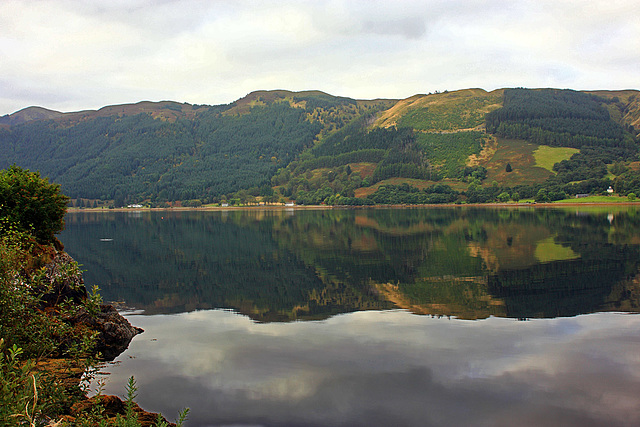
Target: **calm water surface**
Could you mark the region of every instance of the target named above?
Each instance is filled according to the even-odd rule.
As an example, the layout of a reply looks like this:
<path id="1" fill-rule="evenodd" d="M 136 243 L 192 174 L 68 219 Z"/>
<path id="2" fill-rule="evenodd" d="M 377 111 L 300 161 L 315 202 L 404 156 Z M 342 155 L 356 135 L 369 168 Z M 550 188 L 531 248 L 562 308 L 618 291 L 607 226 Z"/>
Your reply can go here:
<path id="1" fill-rule="evenodd" d="M 61 237 L 67 251 L 83 265 L 87 286 L 98 284 L 105 299 L 127 306 L 129 321 L 145 329 L 108 370 L 106 393 L 123 395 L 127 377 L 134 375 L 140 388 L 138 402 L 146 409 L 174 417 L 182 407 L 191 407 L 188 425 L 349 426 L 640 426 L 640 211 L 631 208 L 567 209 L 443 209 L 122 213 L 76 213 L 67 215 L 67 229 Z"/>

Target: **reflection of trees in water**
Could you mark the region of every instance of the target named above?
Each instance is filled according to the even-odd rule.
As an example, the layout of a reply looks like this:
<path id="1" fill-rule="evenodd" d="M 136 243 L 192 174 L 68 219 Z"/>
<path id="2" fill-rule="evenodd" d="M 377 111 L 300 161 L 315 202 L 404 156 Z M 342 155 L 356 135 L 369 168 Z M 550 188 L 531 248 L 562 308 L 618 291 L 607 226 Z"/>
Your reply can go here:
<path id="1" fill-rule="evenodd" d="M 570 316 L 609 308 L 608 299 L 619 282 L 627 277 L 625 260 L 581 260 L 561 261 L 542 264 L 519 270 L 505 270 L 489 276 L 488 289 L 491 294 L 504 300 L 507 317 L 528 318 Z M 637 265 L 637 258 L 633 263 Z"/>
<path id="2" fill-rule="evenodd" d="M 150 213 L 137 218 L 115 213 L 69 215 L 63 239 L 69 251 L 85 266 L 87 283 L 99 283 L 108 299 L 121 299 L 134 306 L 160 312 L 219 307 L 233 308 L 262 321 L 320 318 L 346 311 L 389 308 L 394 305 L 422 313 L 449 314 L 472 319 L 491 315 L 517 317 L 572 315 L 596 310 L 637 307 L 637 285 L 628 279 L 639 269 L 637 243 L 640 224 L 637 212 L 616 214 L 613 220 L 605 214 L 580 215 L 555 209 L 438 208 L 434 209 L 392 209 L 304 211 L 261 211 Z M 549 243 L 563 250 L 546 255 L 547 263 L 539 264 L 540 250 L 549 250 Z M 114 238 L 110 247 L 99 241 L 101 237 Z M 580 259 L 560 259 L 568 253 Z"/>
<path id="3" fill-rule="evenodd" d="M 289 320 L 299 317 L 316 318 L 364 308 L 384 309 L 391 306 L 364 289 L 354 288 L 343 282 L 323 278 L 314 266 L 303 262 L 297 254 L 279 247 L 272 235 L 272 221 L 281 219 L 277 217 L 262 218 L 249 215 L 230 215 L 225 218 L 216 213 L 185 213 L 173 214 L 152 214 L 137 218 L 111 214 L 89 220 L 82 215 L 70 215 L 67 221 L 68 229 L 63 238 L 68 250 L 84 265 L 86 282 L 99 284 L 106 299 L 124 302 L 137 308 L 143 308 L 149 312 L 176 312 L 201 308 L 236 308 L 258 320 Z M 108 236 L 113 242 L 100 242 L 101 236 Z M 83 248 L 82 252 L 74 253 L 72 248 Z"/>

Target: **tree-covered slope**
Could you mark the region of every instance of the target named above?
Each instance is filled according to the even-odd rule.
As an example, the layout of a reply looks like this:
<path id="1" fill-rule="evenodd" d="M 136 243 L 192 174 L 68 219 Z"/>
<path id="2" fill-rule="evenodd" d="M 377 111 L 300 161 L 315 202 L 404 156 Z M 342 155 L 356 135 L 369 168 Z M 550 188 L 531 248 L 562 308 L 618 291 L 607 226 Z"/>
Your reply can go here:
<path id="1" fill-rule="evenodd" d="M 14 163 L 40 172 L 59 184 L 72 198 L 115 200 L 116 204 L 147 201 L 153 203 L 199 199 L 198 204 L 228 199 L 231 203 L 245 203 L 256 195 L 267 201 L 290 199 L 302 204 L 347 204 L 481 202 L 535 197 L 543 190 L 539 200 L 559 199 L 581 193 L 599 193 L 611 186 L 622 195 L 640 191 L 640 167 L 637 144 L 640 115 L 640 98 L 637 91 L 609 91 L 587 92 L 553 89 L 503 89 L 487 92 L 479 88 L 415 96 L 402 100 L 354 100 L 317 91 L 293 92 L 284 90 L 256 91 L 229 105 L 203 106 L 164 101 L 111 106 L 95 111 L 60 113 L 28 109 L 0 119 L 0 168 Z"/>
<path id="2" fill-rule="evenodd" d="M 619 174 L 637 159 L 638 149 L 635 139 L 635 97 L 633 93 L 604 92 L 600 94 L 551 89 L 509 89 L 486 92 L 479 88 L 458 91 L 415 96 L 401 101 L 376 116 L 363 116 L 324 138 L 273 178 L 272 183 L 280 187 L 283 194 L 302 203 L 378 204 L 383 203 L 432 203 L 458 201 L 483 202 L 523 197 L 532 199 L 542 189 L 540 200 L 554 200 L 581 193 L 602 192 L 613 184 L 611 170 Z M 619 185 L 626 195 L 636 187 Z"/>
<path id="3" fill-rule="evenodd" d="M 523 139 L 539 144 L 579 148 L 585 146 L 625 147 L 634 145 L 632 136 L 622 125 L 611 119 L 610 112 L 606 105 L 614 102 L 614 100 L 576 91 L 551 89 L 538 90 L 518 89 L 505 90 L 503 107 L 486 114 L 486 131 L 503 137 Z"/>
<path id="4" fill-rule="evenodd" d="M 378 108 L 375 103 L 364 104 L 351 99 L 334 97 L 320 92 L 297 93 L 282 91 L 254 93 L 230 105 L 210 106 L 195 106 L 170 102 L 150 103 L 106 107 L 98 111 L 63 114 L 53 119 L 40 117 L 0 129 L 0 166 L 5 167 L 13 163 L 42 173 L 62 185 L 63 190 L 73 198 L 110 199 L 121 201 L 167 201 L 214 197 L 267 183 L 278 167 L 285 166 L 305 149 L 312 147 L 317 139 L 367 110 Z"/>

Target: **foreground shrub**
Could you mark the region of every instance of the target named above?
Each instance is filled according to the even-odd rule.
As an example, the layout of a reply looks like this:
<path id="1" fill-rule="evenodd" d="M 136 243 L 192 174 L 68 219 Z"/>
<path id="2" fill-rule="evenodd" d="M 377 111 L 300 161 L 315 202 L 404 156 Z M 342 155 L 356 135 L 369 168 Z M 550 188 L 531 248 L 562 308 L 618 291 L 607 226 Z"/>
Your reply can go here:
<path id="1" fill-rule="evenodd" d="M 0 218 L 9 218 L 19 230 L 32 233 L 39 243 L 51 243 L 55 241 L 55 235 L 64 229 L 64 218 L 66 211 L 66 206 L 69 198 L 61 193 L 59 184 L 50 184 L 46 178 L 41 178 L 39 172 L 34 172 L 12 165 L 9 169 L 0 171 Z"/>

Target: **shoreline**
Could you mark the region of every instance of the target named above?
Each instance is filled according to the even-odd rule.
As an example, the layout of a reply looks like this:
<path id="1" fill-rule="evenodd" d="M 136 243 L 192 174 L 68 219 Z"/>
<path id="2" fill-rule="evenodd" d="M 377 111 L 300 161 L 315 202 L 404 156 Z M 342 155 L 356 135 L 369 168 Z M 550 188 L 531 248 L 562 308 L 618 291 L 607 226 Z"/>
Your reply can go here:
<path id="1" fill-rule="evenodd" d="M 217 206 L 197 207 L 142 208 L 75 208 L 71 207 L 67 208 L 67 213 L 98 212 L 174 212 L 197 211 L 234 211 L 271 210 L 275 211 L 284 210 L 322 210 L 345 209 L 381 209 L 390 208 L 394 209 L 419 208 L 461 208 L 465 207 L 510 208 L 560 207 L 601 206 L 640 206 L 640 201 L 628 202 L 586 202 L 534 203 L 481 203 L 457 204 L 453 203 L 439 204 L 416 204 L 382 205 L 357 206 L 345 205 L 297 205 L 293 206 L 275 205 L 245 206 L 237 206 L 221 207 Z"/>

